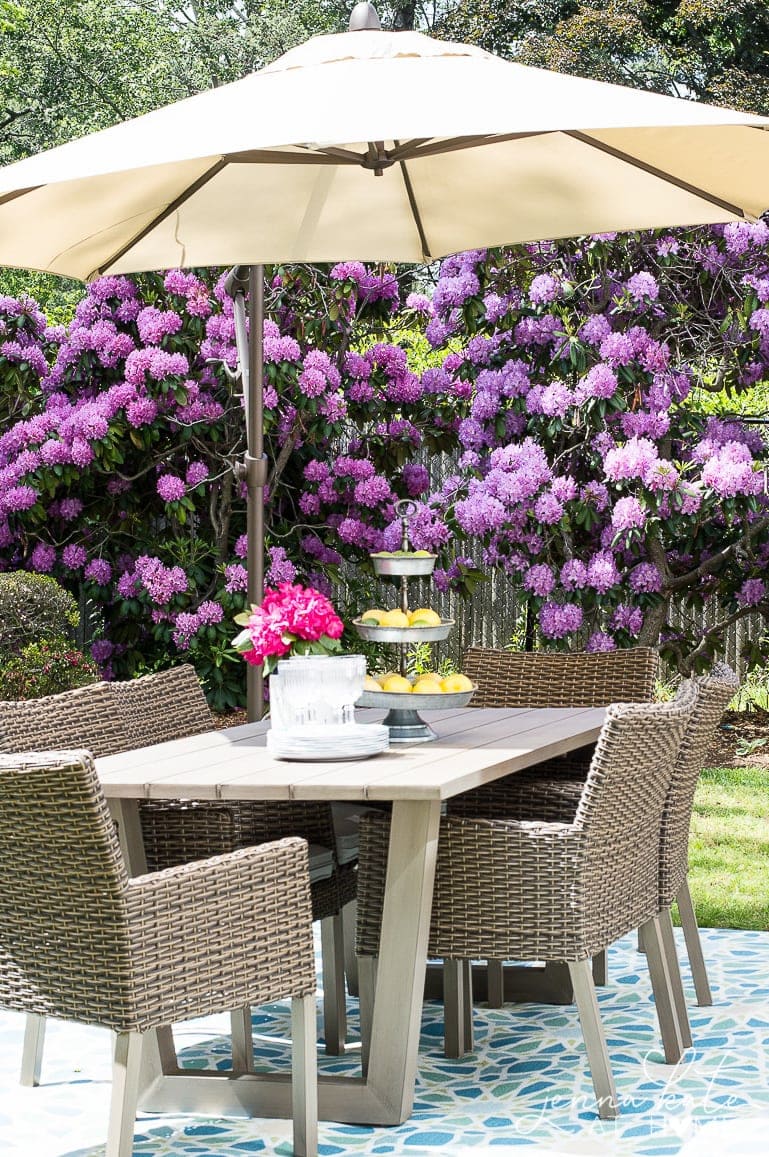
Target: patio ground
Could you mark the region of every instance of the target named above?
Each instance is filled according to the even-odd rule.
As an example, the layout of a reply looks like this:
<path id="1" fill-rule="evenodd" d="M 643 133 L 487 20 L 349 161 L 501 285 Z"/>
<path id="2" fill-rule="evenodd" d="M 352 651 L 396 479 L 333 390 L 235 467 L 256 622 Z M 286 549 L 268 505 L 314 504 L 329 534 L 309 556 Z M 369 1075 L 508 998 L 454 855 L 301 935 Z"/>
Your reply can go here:
<path id="1" fill-rule="evenodd" d="M 695 1046 L 675 1069 L 662 1064 L 649 985 L 642 958 L 628 937 L 610 953 L 610 985 L 599 994 L 623 1112 L 618 1122 L 599 1122 L 595 1114 L 575 1009 L 525 1005 L 475 1010 L 476 1052 L 463 1062 L 443 1060 L 441 1005 L 429 1002 L 424 1012 L 416 1109 L 412 1119 L 396 1129 L 373 1129 L 321 1123 L 321 1154 L 406 1155 L 442 1148 L 449 1157 L 472 1150 L 477 1156 L 513 1149 L 543 1157 L 573 1155 L 661 1157 L 740 1157 L 767 1153 L 769 1129 L 769 933 L 707 930 L 702 933 L 716 1001 L 711 1009 L 693 1009 L 692 1023 Z M 24 1018 L 6 1012 L 0 1015 L 0 1152 L 3 1157 L 102 1157 L 109 1092 L 109 1035 L 104 1031 L 50 1023 L 40 1089 L 26 1090 L 17 1085 Z M 244 1157 L 246 1153 L 289 1154 L 291 1133 L 287 1122 L 139 1117 L 134 1154 L 143 1157 Z M 177 1040 L 187 1065 L 229 1067 L 225 1016 L 181 1027 Z M 286 1007 L 277 1004 L 254 1015 L 255 1031 L 287 1034 Z M 258 1046 L 268 1064 L 285 1065 L 289 1058 L 283 1045 Z M 354 1055 L 321 1061 L 324 1071 L 356 1071 Z M 351 1023 L 355 1030 L 355 1002 L 350 1002 Z"/>

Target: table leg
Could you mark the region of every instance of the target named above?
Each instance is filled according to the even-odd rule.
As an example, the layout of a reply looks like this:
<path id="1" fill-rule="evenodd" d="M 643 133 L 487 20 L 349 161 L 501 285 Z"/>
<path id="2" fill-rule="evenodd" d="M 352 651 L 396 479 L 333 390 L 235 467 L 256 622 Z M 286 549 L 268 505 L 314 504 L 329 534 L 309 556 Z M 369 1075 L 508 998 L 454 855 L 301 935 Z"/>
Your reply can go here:
<path id="1" fill-rule="evenodd" d="M 413 1102 L 426 966 L 427 949 L 437 849 L 440 808 L 439 801 L 395 801 L 393 807 L 368 1069 L 368 1087 L 386 1110 L 392 1124 L 401 1123 L 410 1116 Z"/>
<path id="2" fill-rule="evenodd" d="M 134 877 L 147 873 L 147 864 L 141 830 L 139 811 L 139 800 L 110 798 L 108 802 L 110 813 L 116 825 L 120 843 L 129 876 Z M 139 1084 L 139 1097 L 151 1087 L 164 1072 L 178 1072 L 171 1026 L 164 1026 L 159 1029 L 149 1029 L 142 1038 Z"/>

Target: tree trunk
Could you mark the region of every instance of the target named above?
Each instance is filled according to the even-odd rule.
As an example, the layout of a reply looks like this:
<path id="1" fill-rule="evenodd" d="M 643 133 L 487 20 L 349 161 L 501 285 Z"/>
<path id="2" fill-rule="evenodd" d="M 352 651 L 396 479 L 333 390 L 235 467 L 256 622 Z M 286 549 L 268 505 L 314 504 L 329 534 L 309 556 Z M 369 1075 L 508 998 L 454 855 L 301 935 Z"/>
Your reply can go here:
<path id="1" fill-rule="evenodd" d="M 669 597 L 645 613 L 644 623 L 637 642 L 640 646 L 657 647 L 661 631 L 667 619 L 669 608 Z"/>
<path id="2" fill-rule="evenodd" d="M 393 14 L 393 26 L 394 30 L 413 30 L 415 24 L 417 3 L 416 0 L 411 1 L 394 5 Z"/>

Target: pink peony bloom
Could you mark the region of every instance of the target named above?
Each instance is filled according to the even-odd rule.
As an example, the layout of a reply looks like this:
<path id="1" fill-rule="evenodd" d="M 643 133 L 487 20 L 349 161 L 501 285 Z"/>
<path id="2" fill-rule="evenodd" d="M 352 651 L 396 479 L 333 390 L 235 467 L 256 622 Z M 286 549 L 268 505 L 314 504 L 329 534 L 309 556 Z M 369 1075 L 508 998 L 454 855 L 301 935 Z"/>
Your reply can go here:
<path id="1" fill-rule="evenodd" d="M 327 596 L 315 589 L 284 581 L 275 588 L 266 590 L 261 606 L 253 607 L 245 629 L 247 649 L 241 649 L 245 661 L 261 667 L 268 658 L 286 656 L 293 652 L 298 641 L 312 643 L 328 643 L 341 637 L 344 627 Z"/>

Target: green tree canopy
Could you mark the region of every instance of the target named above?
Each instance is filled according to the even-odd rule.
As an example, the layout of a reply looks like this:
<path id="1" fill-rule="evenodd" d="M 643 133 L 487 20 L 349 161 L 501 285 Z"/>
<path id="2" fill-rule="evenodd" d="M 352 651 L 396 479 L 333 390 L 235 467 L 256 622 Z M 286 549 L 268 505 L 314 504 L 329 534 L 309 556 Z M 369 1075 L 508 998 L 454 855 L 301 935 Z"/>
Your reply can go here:
<path id="1" fill-rule="evenodd" d="M 758 112 L 769 111 L 769 10 L 763 0 L 736 0 L 728 5 L 716 0 L 515 0 L 507 5 L 490 0 L 461 0 L 436 19 L 435 30 L 440 35 L 474 43 L 523 63 Z"/>

